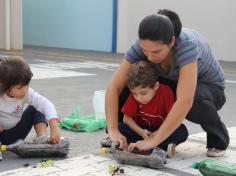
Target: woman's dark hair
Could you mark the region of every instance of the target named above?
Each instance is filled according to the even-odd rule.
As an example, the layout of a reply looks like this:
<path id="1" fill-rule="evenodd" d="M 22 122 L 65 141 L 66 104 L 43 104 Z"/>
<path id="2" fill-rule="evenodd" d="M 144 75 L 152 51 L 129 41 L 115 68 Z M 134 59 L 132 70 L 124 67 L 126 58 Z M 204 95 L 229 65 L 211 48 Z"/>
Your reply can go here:
<path id="1" fill-rule="evenodd" d="M 6 91 L 10 90 L 11 87 L 17 85 L 21 85 L 23 86 L 28 85 L 33 75 L 27 62 L 20 56 L 13 56 L 1 57 L 0 55 L 0 95 L 4 94 Z"/>
<path id="2" fill-rule="evenodd" d="M 159 11 L 158 14 L 154 14 L 146 16 L 141 22 L 139 26 L 138 34 L 140 39 L 144 40 L 147 39 L 153 41 L 161 41 L 165 44 L 167 44 L 171 43 L 172 38 L 174 35 L 177 39 L 179 36 L 181 31 L 182 25 L 178 16 L 175 12 L 168 10 L 164 9 Z"/>
<path id="3" fill-rule="evenodd" d="M 127 83 L 128 88 L 133 89 L 140 86 L 143 88 L 147 87 L 154 88 L 155 84 L 158 80 L 158 77 L 154 64 L 153 64 L 148 61 L 142 60 L 143 61 L 139 61 L 133 64 L 130 71 L 128 75 L 127 81 L 126 85 Z"/>
<path id="4" fill-rule="evenodd" d="M 173 11 L 166 9 L 162 9 L 157 12 L 157 13 L 168 17 L 171 21 L 174 27 L 174 34 L 176 38 L 178 38 L 181 32 L 182 26 L 181 20 L 180 19 L 177 13 Z"/>

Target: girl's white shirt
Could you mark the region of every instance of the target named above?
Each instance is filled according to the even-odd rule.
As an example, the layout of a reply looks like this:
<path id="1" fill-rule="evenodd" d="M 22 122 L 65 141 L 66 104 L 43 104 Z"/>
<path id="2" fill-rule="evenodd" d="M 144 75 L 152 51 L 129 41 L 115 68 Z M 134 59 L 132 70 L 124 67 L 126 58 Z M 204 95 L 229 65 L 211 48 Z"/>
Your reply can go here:
<path id="1" fill-rule="evenodd" d="M 44 114 L 47 120 L 48 121 L 53 118 L 57 118 L 57 114 L 56 110 L 54 106 L 49 100 L 33 90 L 34 89 L 29 88 L 28 94 L 23 98 L 21 99 L 12 98 L 8 96 L 5 94 L 1 96 L 0 97 L 0 124 L 5 130 L 10 129 L 16 126 L 17 124 L 21 119 L 24 111 L 28 105 L 31 105 L 37 110 Z"/>

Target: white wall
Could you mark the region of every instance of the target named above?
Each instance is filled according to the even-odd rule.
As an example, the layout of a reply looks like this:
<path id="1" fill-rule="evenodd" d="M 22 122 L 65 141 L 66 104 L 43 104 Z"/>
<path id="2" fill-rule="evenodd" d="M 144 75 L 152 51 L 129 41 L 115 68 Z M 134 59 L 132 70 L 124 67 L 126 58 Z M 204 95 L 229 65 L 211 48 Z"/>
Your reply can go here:
<path id="1" fill-rule="evenodd" d="M 8 50 L 13 49 L 22 49 L 22 9 L 21 4 L 22 4 L 21 0 L 0 0 L 0 49 Z"/>
<path id="2" fill-rule="evenodd" d="M 23 33 L 22 16 L 22 0 L 11 0 L 10 7 L 10 21 L 11 25 L 10 30 L 11 30 L 10 37 L 11 49 L 23 49 Z"/>
<path id="3" fill-rule="evenodd" d="M 1 0 L 0 1 L 0 49 L 10 49 L 9 32 L 10 25 L 9 20 L 10 15 L 9 13 L 9 9 L 10 5 L 9 1 Z"/>
<path id="4" fill-rule="evenodd" d="M 118 28 L 117 51 L 121 53 L 125 52 L 137 37 L 138 25 L 143 18 L 145 16 L 152 13 L 156 13 L 160 9 L 167 8 L 176 11 L 179 15 L 181 19 L 183 26 L 195 29 L 204 35 L 210 44 L 217 57 L 219 60 L 236 61 L 236 56 L 235 52 L 236 46 L 236 20 L 234 19 L 236 16 L 236 0 L 200 0 L 196 1 L 190 0 L 130 0 L 119 0 L 118 19 Z"/>

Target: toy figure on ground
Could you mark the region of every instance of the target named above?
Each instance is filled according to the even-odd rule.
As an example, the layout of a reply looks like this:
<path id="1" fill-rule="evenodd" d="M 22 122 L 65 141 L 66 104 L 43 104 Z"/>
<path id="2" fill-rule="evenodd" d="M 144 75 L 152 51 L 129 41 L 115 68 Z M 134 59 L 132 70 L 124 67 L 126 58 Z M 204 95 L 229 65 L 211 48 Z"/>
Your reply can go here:
<path id="1" fill-rule="evenodd" d="M 121 166 L 113 165 L 109 165 L 108 170 L 109 174 L 112 176 L 124 176 L 125 174 L 124 175 L 124 170 Z"/>
<path id="2" fill-rule="evenodd" d="M 33 143 L 45 143 L 48 139 L 46 131 L 48 124 L 50 128 L 50 141 L 53 145 L 60 141 L 60 131 L 58 125 L 59 120 L 54 106 L 49 100 L 33 90 L 29 86 L 31 79 L 33 75 L 28 64 L 22 57 L 18 56 L 9 56 L 5 57 L 1 57 L 0 60 L 0 143 L 7 145 L 12 144 L 20 139 L 24 140 L 34 125 L 36 136 Z"/>

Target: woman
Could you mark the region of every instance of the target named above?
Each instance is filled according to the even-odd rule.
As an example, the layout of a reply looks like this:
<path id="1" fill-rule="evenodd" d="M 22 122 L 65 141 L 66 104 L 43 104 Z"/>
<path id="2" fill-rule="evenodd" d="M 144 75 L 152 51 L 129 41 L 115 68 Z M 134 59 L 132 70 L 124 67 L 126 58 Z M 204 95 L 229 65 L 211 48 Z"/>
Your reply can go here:
<path id="1" fill-rule="evenodd" d="M 128 150 L 131 151 L 135 148 L 142 150 L 148 150 L 153 148 L 158 145 L 170 136 L 175 129 L 182 123 L 185 118 L 190 121 L 199 124 L 207 134 L 207 156 L 218 157 L 224 155 L 229 143 L 229 137 L 228 132 L 224 124 L 221 120 L 217 112 L 225 102 L 224 87 L 225 89 L 224 73 L 207 42 L 202 35 L 195 31 L 187 28 L 182 28 L 181 22 L 178 16 L 174 11 L 166 10 L 161 10 L 156 14 L 146 16 L 140 23 L 138 32 L 139 38 L 126 53 L 125 58 L 118 69 L 114 74 L 107 88 L 106 95 L 106 113 L 108 125 L 107 126 L 109 137 L 114 142 L 118 143 L 124 150 L 127 146 L 126 138 L 118 131 L 118 113 L 120 119 L 122 115 L 120 112 L 121 105 L 125 100 L 127 92 L 125 88 L 126 76 L 132 64 L 140 60 L 148 60 L 156 64 L 156 68 L 160 78 L 160 82 L 167 84 L 176 92 L 176 100 L 165 121 L 158 130 L 148 139 L 129 144 Z M 120 99 L 120 106 L 117 105 Z"/>

